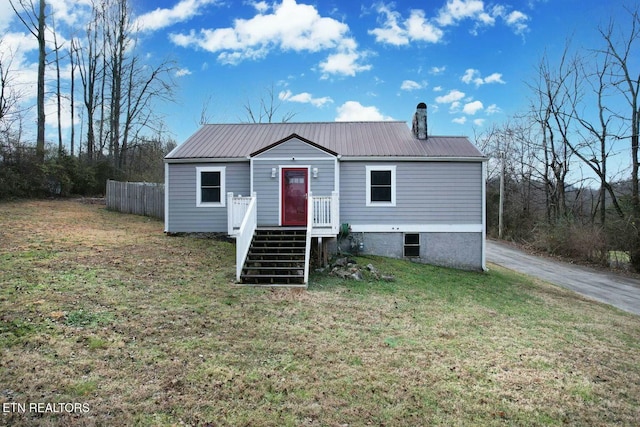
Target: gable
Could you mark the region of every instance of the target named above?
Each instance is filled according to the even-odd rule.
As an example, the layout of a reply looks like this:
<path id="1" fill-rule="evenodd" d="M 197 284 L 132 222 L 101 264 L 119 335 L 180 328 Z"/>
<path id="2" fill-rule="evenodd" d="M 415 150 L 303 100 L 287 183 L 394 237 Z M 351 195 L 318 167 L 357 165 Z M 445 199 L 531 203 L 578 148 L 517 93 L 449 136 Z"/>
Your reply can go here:
<path id="1" fill-rule="evenodd" d="M 257 157 L 266 158 L 300 158 L 311 157 L 313 158 L 322 157 L 333 158 L 338 154 L 330 150 L 300 136 L 294 133 L 283 139 L 250 154 L 250 157 L 259 158 Z"/>
<path id="2" fill-rule="evenodd" d="M 285 138 L 275 142 L 250 154 L 250 157 L 336 157 L 338 154 L 297 134 L 293 133 Z"/>

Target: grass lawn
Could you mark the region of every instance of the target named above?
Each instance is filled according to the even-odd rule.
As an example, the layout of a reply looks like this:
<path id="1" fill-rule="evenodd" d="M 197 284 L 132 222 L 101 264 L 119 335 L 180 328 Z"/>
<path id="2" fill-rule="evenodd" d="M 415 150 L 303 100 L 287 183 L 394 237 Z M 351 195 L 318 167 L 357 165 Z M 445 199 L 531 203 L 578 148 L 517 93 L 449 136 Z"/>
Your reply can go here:
<path id="1" fill-rule="evenodd" d="M 637 425 L 640 416 L 640 318 L 493 266 L 488 273 L 463 272 L 389 259 L 368 257 L 357 260 L 397 277 L 395 281 L 345 281 L 315 273 L 307 291 L 235 287 L 234 250 L 232 243 L 194 237 L 164 236 L 162 222 L 141 217 L 110 212 L 103 207 L 71 201 L 29 201 L 0 204 L 0 425 L 87 425 L 380 426 L 438 425 L 469 426 Z"/>

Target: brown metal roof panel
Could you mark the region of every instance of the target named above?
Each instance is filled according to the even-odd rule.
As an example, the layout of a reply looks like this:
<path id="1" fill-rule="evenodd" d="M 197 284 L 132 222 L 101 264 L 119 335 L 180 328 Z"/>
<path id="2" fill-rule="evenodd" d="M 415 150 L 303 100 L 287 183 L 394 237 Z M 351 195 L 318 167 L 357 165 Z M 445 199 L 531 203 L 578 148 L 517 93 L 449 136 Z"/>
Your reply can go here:
<path id="1" fill-rule="evenodd" d="M 167 159 L 206 158 L 241 158 L 262 149 L 295 133 L 312 142 L 344 156 L 419 156 L 482 157 L 482 153 L 464 137 L 449 137 L 431 136 L 426 140 L 415 139 L 405 122 L 327 122 L 323 123 L 234 124 L 224 124 L 204 125 L 167 157 Z"/>

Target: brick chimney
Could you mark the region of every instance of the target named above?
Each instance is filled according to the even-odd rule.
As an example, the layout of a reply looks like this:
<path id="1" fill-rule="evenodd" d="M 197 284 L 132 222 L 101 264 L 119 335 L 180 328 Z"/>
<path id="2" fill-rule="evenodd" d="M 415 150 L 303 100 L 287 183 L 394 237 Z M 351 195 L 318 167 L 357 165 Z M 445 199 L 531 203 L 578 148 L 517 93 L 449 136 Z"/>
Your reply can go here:
<path id="1" fill-rule="evenodd" d="M 427 106 L 423 101 L 416 106 L 416 112 L 413 117 L 412 130 L 415 137 L 419 139 L 425 140 L 428 138 L 427 125 Z"/>

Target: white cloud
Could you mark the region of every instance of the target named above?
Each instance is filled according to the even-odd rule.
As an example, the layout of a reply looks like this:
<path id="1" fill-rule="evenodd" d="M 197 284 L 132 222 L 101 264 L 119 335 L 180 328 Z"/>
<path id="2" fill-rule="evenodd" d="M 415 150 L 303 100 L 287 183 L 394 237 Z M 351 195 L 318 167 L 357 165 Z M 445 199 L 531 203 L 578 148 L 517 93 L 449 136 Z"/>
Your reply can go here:
<path id="1" fill-rule="evenodd" d="M 436 75 L 442 74 L 446 70 L 446 66 L 439 67 L 435 66 L 430 69 L 430 73 Z"/>
<path id="2" fill-rule="evenodd" d="M 2 7 L 0 10 L 0 34 L 4 34 L 8 29 L 11 23 L 15 17 L 15 14 L 11 8 L 12 7 Z"/>
<path id="3" fill-rule="evenodd" d="M 484 4 L 482 0 L 449 0 L 445 6 L 441 9 L 437 18 L 437 21 L 440 25 L 445 26 L 452 25 L 463 19 L 476 18 L 484 13 Z"/>
<path id="4" fill-rule="evenodd" d="M 490 104 L 485 110 L 486 114 L 490 115 L 498 113 L 502 111 L 496 104 Z"/>
<path id="5" fill-rule="evenodd" d="M 434 92 L 442 92 L 444 90 L 442 86 L 435 86 L 433 89 Z"/>
<path id="6" fill-rule="evenodd" d="M 404 80 L 401 85 L 400 89 L 402 90 L 409 91 L 417 90 L 421 89 L 425 87 L 425 84 L 416 82 L 412 80 Z"/>
<path id="7" fill-rule="evenodd" d="M 354 75 L 358 72 L 372 68 L 360 62 L 365 55 L 357 51 L 357 42 L 348 36 L 349 27 L 344 23 L 329 17 L 322 17 L 314 6 L 296 3 L 296 0 L 282 0 L 281 4 L 273 4 L 268 10 L 263 3 L 255 3 L 258 14 L 249 19 L 237 18 L 232 27 L 209 29 L 202 29 L 198 32 L 180 33 L 169 34 L 170 40 L 177 45 L 184 47 L 195 47 L 214 53 L 219 53 L 218 60 L 228 64 L 236 64 L 244 60 L 263 58 L 275 49 L 298 52 L 316 52 L 326 50 L 336 50 L 319 66 L 324 73 L 331 74 Z"/>
<path id="8" fill-rule="evenodd" d="M 409 18 L 403 19 L 399 12 L 391 10 L 392 5 L 379 4 L 377 8 L 377 12 L 385 17 L 381 27 L 369 30 L 368 33 L 375 36 L 377 42 L 398 46 L 407 45 L 411 41 L 420 41 L 432 43 L 436 43 L 440 41 L 444 34 L 442 30 L 427 20 L 423 10 L 411 10 Z"/>
<path id="9" fill-rule="evenodd" d="M 370 70 L 372 65 L 365 65 L 358 62 L 365 56 L 356 51 L 347 51 L 345 52 L 340 52 L 329 55 L 326 60 L 321 62 L 319 65 L 323 73 L 322 78 L 327 78 L 329 74 L 334 74 L 348 76 L 355 76 L 358 72 Z"/>
<path id="10" fill-rule="evenodd" d="M 463 110 L 462 108 L 463 113 L 470 115 L 474 115 L 477 112 L 483 109 L 483 105 L 481 101 L 473 101 L 464 105 Z"/>
<path id="11" fill-rule="evenodd" d="M 479 126 L 483 126 L 485 122 L 485 119 L 474 119 L 473 121 L 474 125 Z"/>
<path id="12" fill-rule="evenodd" d="M 252 4 L 257 11 L 261 13 L 265 13 L 268 11 L 269 7 L 268 3 L 264 1 L 261 1 L 257 2 L 253 2 Z"/>
<path id="13" fill-rule="evenodd" d="M 136 21 L 137 27 L 143 31 L 153 31 L 168 27 L 176 23 L 183 22 L 191 18 L 200 14 L 202 8 L 210 4 L 215 4 L 219 0 L 181 0 L 171 8 L 158 8 L 152 11 L 139 16 Z"/>
<path id="14" fill-rule="evenodd" d="M 334 121 L 386 121 L 393 120 L 393 118 L 384 115 L 379 111 L 377 107 L 371 106 L 364 106 L 356 101 L 348 101 L 337 108 L 338 115 Z"/>
<path id="15" fill-rule="evenodd" d="M 176 77 L 182 77 L 187 75 L 191 75 L 192 73 L 189 69 L 185 68 L 179 68 L 175 73 Z"/>
<path id="16" fill-rule="evenodd" d="M 498 73 L 494 73 L 490 75 L 485 78 L 482 78 L 479 70 L 473 69 L 466 69 L 465 74 L 461 77 L 461 81 L 467 84 L 474 83 L 477 87 L 486 84 L 496 83 L 505 84 L 505 83 L 502 79 L 502 74 Z"/>
<path id="17" fill-rule="evenodd" d="M 508 11 L 507 7 L 503 5 L 497 4 L 492 9 L 492 16 L 496 17 L 500 17 L 506 24 L 508 26 L 512 28 L 516 34 L 522 34 L 528 30 L 527 22 L 531 19 L 527 15 L 520 11 L 516 10 Z"/>
<path id="18" fill-rule="evenodd" d="M 461 117 L 452 119 L 452 122 L 458 124 L 464 125 L 466 123 L 467 119 L 467 118 L 463 116 Z"/>
<path id="19" fill-rule="evenodd" d="M 386 16 L 386 19 L 381 28 L 377 28 L 368 31 L 368 33 L 376 36 L 376 41 L 399 46 L 408 44 L 409 42 L 407 31 L 398 24 L 398 20 L 402 18 L 398 12 L 390 10 L 390 8 L 383 4 L 379 4 L 377 11 L 378 13 Z"/>
<path id="20" fill-rule="evenodd" d="M 529 17 L 523 13 L 518 11 L 513 11 L 506 16 L 505 21 L 508 25 L 514 29 L 517 34 L 520 34 L 524 32 L 528 29 L 527 22 L 529 19 Z"/>
<path id="21" fill-rule="evenodd" d="M 465 97 L 465 93 L 462 92 L 458 90 L 452 90 L 447 94 L 442 96 L 436 97 L 435 101 L 438 103 L 452 103 L 458 101 L 459 101 Z"/>
<path id="22" fill-rule="evenodd" d="M 408 45 L 411 41 L 420 41 L 430 43 L 439 43 L 445 35 L 444 28 L 458 24 L 464 21 L 469 21 L 473 24 L 470 32 L 474 35 L 478 35 L 478 28 L 494 26 L 499 17 L 505 24 L 513 29 L 515 33 L 520 34 L 526 31 L 529 18 L 526 14 L 517 10 L 509 11 L 507 7 L 499 4 L 492 6 L 489 10 L 485 10 L 485 0 L 447 0 L 446 4 L 439 10 L 437 16 L 431 19 L 427 17 L 425 11 L 420 9 L 412 9 L 408 18 L 404 18 L 400 13 L 396 11 L 394 3 L 385 4 L 381 2 L 376 7 L 376 11 L 380 16 L 381 25 L 367 32 L 375 37 L 376 42 L 398 46 Z"/>
<path id="23" fill-rule="evenodd" d="M 420 10 L 412 10 L 409 18 L 405 23 L 409 37 L 413 40 L 423 41 L 425 42 L 436 43 L 440 41 L 444 34 L 442 30 L 426 20 L 424 12 Z"/>
<path id="24" fill-rule="evenodd" d="M 477 76 L 479 76 L 479 71 L 474 69 L 466 69 L 465 73 L 461 79 L 463 83 L 469 84 L 473 82 L 478 86 L 482 84 L 483 82 L 481 78 Z"/>
<path id="25" fill-rule="evenodd" d="M 281 91 L 278 96 L 280 100 L 290 102 L 309 103 L 317 107 L 322 107 L 329 103 L 333 103 L 333 99 L 329 97 L 314 98 L 311 93 L 305 92 L 300 93 L 295 95 L 289 90 Z"/>
<path id="26" fill-rule="evenodd" d="M 64 23 L 68 25 L 74 25 L 87 19 L 90 14 L 92 6 L 92 2 L 89 0 L 80 0 L 76 1 L 72 0 L 47 0 L 48 15 L 52 11 L 56 24 Z M 7 8 L 12 11 L 11 7 Z"/>
<path id="27" fill-rule="evenodd" d="M 491 83 L 496 83 L 505 84 L 505 83 L 502 79 L 502 74 L 498 73 L 494 73 L 484 78 L 484 83 L 490 84 Z"/>
<path id="28" fill-rule="evenodd" d="M 513 29 L 516 34 L 521 34 L 528 29 L 527 23 L 529 19 L 527 15 L 520 11 L 516 10 L 509 11 L 506 6 L 499 4 L 493 5 L 489 10 L 485 10 L 485 4 L 483 0 L 448 0 L 445 6 L 441 8 L 435 21 L 442 27 L 455 25 L 464 20 L 469 20 L 475 23 L 474 27 L 471 31 L 472 34 L 477 34 L 478 28 L 485 26 L 494 26 L 498 18 L 502 19 L 506 25 Z"/>
<path id="29" fill-rule="evenodd" d="M 33 52 L 37 51 L 38 46 L 37 41 L 30 33 L 10 32 L 2 35 L 0 46 L 0 58 L 6 71 L 8 71 L 11 84 L 14 88 L 18 88 L 19 93 L 25 100 L 36 96 L 37 70 L 37 62 L 29 61 L 29 55 Z"/>

